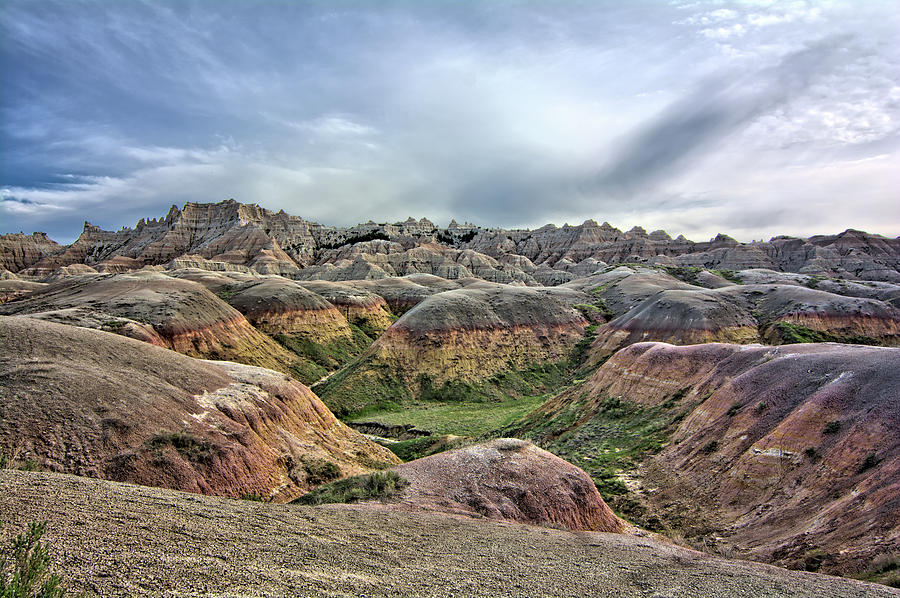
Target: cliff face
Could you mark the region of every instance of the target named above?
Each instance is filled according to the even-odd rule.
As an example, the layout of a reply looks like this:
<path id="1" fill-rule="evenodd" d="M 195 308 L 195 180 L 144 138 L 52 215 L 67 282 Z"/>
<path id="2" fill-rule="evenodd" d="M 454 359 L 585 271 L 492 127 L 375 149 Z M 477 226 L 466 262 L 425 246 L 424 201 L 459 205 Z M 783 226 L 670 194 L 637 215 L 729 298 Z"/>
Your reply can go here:
<path id="1" fill-rule="evenodd" d="M 0 317 L 0 339 L 6 349 L 0 357 L 0 370 L 4 379 L 4 399 L 0 406 L 0 447 L 20 459 L 35 459 L 43 467 L 57 471 L 202 493 L 238 497 L 251 493 L 281 501 L 290 500 L 321 481 L 322 463 L 329 462 L 329 477 L 369 472 L 374 465 L 398 462 L 394 455 L 338 422 L 318 398 L 305 387 L 274 371 L 236 364 L 199 361 L 171 351 L 104 332 L 21 317 Z"/>
<path id="2" fill-rule="evenodd" d="M 900 349 L 829 344 L 790 345 L 779 347 L 708 344 L 680 347 L 659 343 L 638 343 L 616 353 L 578 390 L 555 397 L 532 416 L 526 428 L 537 431 L 537 437 L 562 456 L 595 454 L 605 435 L 589 431 L 608 428 L 622 419 L 621 409 L 663 422 L 654 434 L 664 431 L 666 439 L 658 453 L 642 453 L 638 458 L 630 496 L 664 525 L 680 530 L 689 540 L 741 556 L 793 567 L 848 574 L 869 570 L 876 555 L 895 553 L 900 547 L 894 524 L 900 519 L 900 439 L 896 401 L 900 380 Z"/>
<path id="3" fill-rule="evenodd" d="M 0 235 L 0 270 L 7 270 L 13 272 L 18 272 L 29 267 L 43 259 L 63 251 L 64 247 L 48 238 L 45 233 L 36 233 L 29 235 L 16 233 L 12 234 Z"/>
<path id="4" fill-rule="evenodd" d="M 175 205 L 163 219 L 141 220 L 136 227 L 107 232 L 87 223 L 76 243 L 64 249 L 43 236 L 5 235 L 0 239 L 0 266 L 16 273 L 32 267 L 28 274 L 44 276 L 60 267 L 78 263 L 97 267 L 117 257 L 116 267 L 125 267 L 120 258 L 134 259 L 133 266 L 164 264 L 191 253 L 207 260 L 250 267 L 262 273 L 335 281 L 374 279 L 422 272 L 452 279 L 472 276 L 494 282 L 552 286 L 591 274 L 610 263 L 645 262 L 674 266 L 734 270 L 761 268 L 839 278 L 900 282 L 900 241 L 852 230 L 836 235 L 800 238 L 776 237 L 767 242 L 740 243 L 723 234 L 707 242 L 692 242 L 681 236 L 673 239 L 664 231 L 647 232 L 638 226 L 624 233 L 606 223 L 599 225 L 591 219 L 578 226 L 545 226 L 535 230 L 486 229 L 473 225 L 438 227 L 425 219 L 389 224 L 366 223 L 347 228 L 327 227 L 282 212 L 274 213 L 260 207 L 230 200 L 214 204 L 187 203 L 180 211 Z"/>

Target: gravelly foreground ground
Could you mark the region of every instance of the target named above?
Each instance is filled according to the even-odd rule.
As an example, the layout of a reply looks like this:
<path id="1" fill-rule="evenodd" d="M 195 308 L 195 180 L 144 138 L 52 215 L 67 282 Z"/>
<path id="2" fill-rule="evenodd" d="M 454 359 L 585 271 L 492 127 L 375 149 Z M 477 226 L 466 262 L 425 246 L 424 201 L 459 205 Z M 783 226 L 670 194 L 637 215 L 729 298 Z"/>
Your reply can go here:
<path id="1" fill-rule="evenodd" d="M 4 522 L 4 538 L 36 518 L 49 520 L 47 537 L 62 573 L 78 587 L 106 596 L 610 596 L 622 597 L 785 596 L 835 597 L 900 596 L 900 591 L 850 580 L 785 570 L 755 563 L 724 560 L 630 536 L 589 532 L 576 533 L 528 526 L 356 507 L 297 507 L 209 497 L 63 475 L 0 470 L 0 517 Z"/>

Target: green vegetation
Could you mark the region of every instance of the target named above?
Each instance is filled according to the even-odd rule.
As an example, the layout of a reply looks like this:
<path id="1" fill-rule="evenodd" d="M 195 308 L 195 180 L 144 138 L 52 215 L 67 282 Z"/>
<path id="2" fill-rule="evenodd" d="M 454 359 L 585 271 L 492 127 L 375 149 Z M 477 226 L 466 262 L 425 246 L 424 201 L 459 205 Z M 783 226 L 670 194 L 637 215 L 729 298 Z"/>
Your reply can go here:
<path id="1" fill-rule="evenodd" d="M 717 451 L 719 447 L 718 441 L 712 440 L 706 444 L 702 447 L 701 452 L 705 454 L 711 454 Z"/>
<path id="2" fill-rule="evenodd" d="M 501 401 L 459 402 L 447 402 L 415 403 L 406 407 L 393 410 L 369 411 L 362 417 L 357 417 L 355 421 L 372 421 L 388 425 L 412 424 L 417 428 L 431 431 L 433 435 L 452 434 L 462 436 L 480 436 L 494 430 L 507 427 L 540 406 L 546 400 L 547 394 L 517 398 L 509 397 Z M 418 441 L 427 442 L 431 437 L 424 437 L 408 441 L 412 445 Z"/>
<path id="3" fill-rule="evenodd" d="M 662 531 L 662 523 L 637 500 L 628 489 L 623 479 L 633 472 L 648 457 L 660 451 L 665 445 L 678 423 L 704 399 L 690 394 L 691 387 L 679 389 L 659 405 L 642 405 L 619 396 L 606 396 L 593 401 L 584 391 L 574 387 L 561 397 L 567 400 L 554 402 L 562 406 L 560 410 L 549 414 L 543 411 L 533 413 L 496 434 L 526 438 L 583 469 L 591 476 L 604 499 L 621 515 L 643 526 Z"/>
<path id="4" fill-rule="evenodd" d="M 0 451 L 0 469 L 16 469 L 22 471 L 40 471 L 42 468 L 40 464 L 36 459 L 30 458 L 23 460 L 18 460 L 15 456 L 11 456 L 5 452 Z"/>
<path id="5" fill-rule="evenodd" d="M 874 468 L 882 460 L 877 458 L 876 454 L 873 452 L 868 454 L 860 465 L 858 469 L 857 473 L 863 473 L 868 470 Z"/>
<path id="6" fill-rule="evenodd" d="M 796 323 L 784 321 L 777 321 L 769 327 L 770 333 L 764 337 L 772 336 L 771 331 L 782 344 L 830 342 L 879 346 L 885 344 L 881 340 L 870 337 L 855 335 L 843 335 L 825 331 L 815 330 Z"/>
<path id="7" fill-rule="evenodd" d="M 156 462 L 165 461 L 162 452 L 164 447 L 171 446 L 185 459 L 194 463 L 206 463 L 212 458 L 212 445 L 208 441 L 193 434 L 187 430 L 173 432 L 163 431 L 150 439 L 146 446 L 154 452 Z"/>
<path id="8" fill-rule="evenodd" d="M 52 561 L 50 557 L 48 545 L 40 541 L 46 530 L 46 522 L 30 522 L 26 531 L 16 536 L 0 553 L 0 598 L 58 598 L 66 595 L 66 590 L 61 587 L 61 578 L 56 574 L 51 572 Z"/>
<path id="9" fill-rule="evenodd" d="M 873 560 L 869 569 L 862 573 L 855 576 L 858 579 L 874 583 L 878 583 L 892 587 L 900 588 L 900 557 L 896 554 L 881 554 Z"/>
<path id="10" fill-rule="evenodd" d="M 534 397 L 551 392 L 569 385 L 571 367 L 568 362 L 535 365 L 524 370 L 499 372 L 486 380 L 475 382 L 452 380 L 439 386 L 435 385 L 432 376 L 421 375 L 414 381 L 407 383 L 397 378 L 396 373 L 389 365 L 360 362 L 337 372 L 313 389 L 338 417 L 357 419 L 389 412 L 394 412 L 417 406 L 422 402 L 439 403 L 460 403 L 460 414 L 478 408 L 478 403 L 504 402 L 512 398 Z M 416 423 L 411 420 L 391 423 Z M 447 430 L 448 433 L 464 433 L 456 430 Z"/>
<path id="11" fill-rule="evenodd" d="M 840 430 L 841 426 L 841 422 L 837 420 L 833 420 L 826 423 L 823 429 L 823 434 L 832 434 L 836 433 Z"/>
<path id="12" fill-rule="evenodd" d="M 570 358 L 570 362 L 578 368 L 582 368 L 589 356 L 589 350 L 597 335 L 596 331 L 597 329 L 597 324 L 591 324 L 585 328 L 585 335 L 573 348 Z"/>
<path id="13" fill-rule="evenodd" d="M 241 495 L 241 499 L 254 502 L 269 502 L 269 500 L 261 495 L 256 493 L 246 493 Z"/>
<path id="14" fill-rule="evenodd" d="M 310 458 L 308 459 L 303 459 L 303 466 L 306 473 L 306 481 L 312 485 L 316 485 L 333 480 L 341 476 L 340 466 L 330 461 L 323 459 Z"/>
<path id="15" fill-rule="evenodd" d="M 273 338 L 281 345 L 302 358 L 291 366 L 295 376 L 303 383 L 309 385 L 314 383 L 329 373 L 339 369 L 353 360 L 374 342 L 373 338 L 367 334 L 359 327 L 351 324 L 352 338 L 343 337 L 327 344 L 318 343 L 306 336 L 278 334 Z"/>
<path id="16" fill-rule="evenodd" d="M 314 505 L 332 503 L 350 503 L 365 500 L 387 500 L 398 495 L 402 489 L 409 485 L 409 482 L 394 471 L 385 471 L 347 478 L 321 486 L 291 502 L 295 504 Z"/>

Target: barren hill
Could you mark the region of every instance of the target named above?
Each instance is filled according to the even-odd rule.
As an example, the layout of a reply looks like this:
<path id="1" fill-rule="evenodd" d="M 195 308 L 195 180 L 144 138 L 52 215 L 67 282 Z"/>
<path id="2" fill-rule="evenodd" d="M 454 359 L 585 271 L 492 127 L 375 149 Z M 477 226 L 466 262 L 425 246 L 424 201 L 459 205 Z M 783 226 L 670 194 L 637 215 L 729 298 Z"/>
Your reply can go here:
<path id="1" fill-rule="evenodd" d="M 57 471 L 199 492 L 235 496 L 253 494 L 287 501 L 326 479 L 369 471 L 376 466 L 398 462 L 393 454 L 340 423 L 312 392 L 278 372 L 227 362 L 202 361 L 115 334 L 19 316 L 0 318 L 0 379 L 4 380 L 0 409 L 0 452 Z"/>
<path id="2" fill-rule="evenodd" d="M 20 529 L 30 520 L 48 520 L 47 538 L 60 572 L 78 589 L 92 590 L 103 596 L 195 595 L 208 597 L 271 596 L 567 596 L 704 598 L 724 596 L 761 597 L 876 598 L 900 595 L 900 591 L 846 579 L 780 569 L 756 563 L 731 561 L 632 536 L 594 532 L 574 532 L 421 513 L 396 513 L 359 506 L 302 507 L 208 497 L 57 474 L 0 470 L 0 510 L 7 522 L 6 533 Z"/>

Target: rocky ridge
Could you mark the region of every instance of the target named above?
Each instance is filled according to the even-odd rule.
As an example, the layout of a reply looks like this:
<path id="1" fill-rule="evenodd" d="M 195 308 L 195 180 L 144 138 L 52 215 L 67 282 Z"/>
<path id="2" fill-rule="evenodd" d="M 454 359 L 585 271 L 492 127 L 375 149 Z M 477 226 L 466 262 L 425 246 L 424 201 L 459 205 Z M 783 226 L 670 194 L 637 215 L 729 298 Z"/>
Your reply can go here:
<path id="1" fill-rule="evenodd" d="M 256 272 L 339 281 L 382 278 L 413 273 L 427 273 L 449 278 L 479 277 L 489 281 L 535 285 L 553 285 L 591 274 L 607 264 L 638 262 L 670 266 L 736 270 L 760 268 L 850 279 L 900 282 L 900 241 L 854 230 L 808 238 L 776 237 L 766 242 L 740 243 L 723 234 L 707 242 L 692 242 L 681 236 L 673 239 L 664 231 L 647 232 L 638 226 L 626 232 L 589 220 L 578 226 L 547 225 L 535 230 L 502 230 L 454 223 L 443 229 L 424 219 L 391 224 L 370 222 L 346 228 L 324 226 L 287 214 L 229 200 L 213 204 L 186 203 L 181 210 L 174 205 L 163 219 L 142 220 L 133 228 L 106 232 L 86 222 L 81 236 L 69 247 L 60 247 L 44 236 L 4 235 L 0 240 L 0 268 L 45 277 L 61 267 L 82 263 L 101 271 L 119 272 L 147 265 L 161 265 L 186 257 L 253 268 Z"/>

